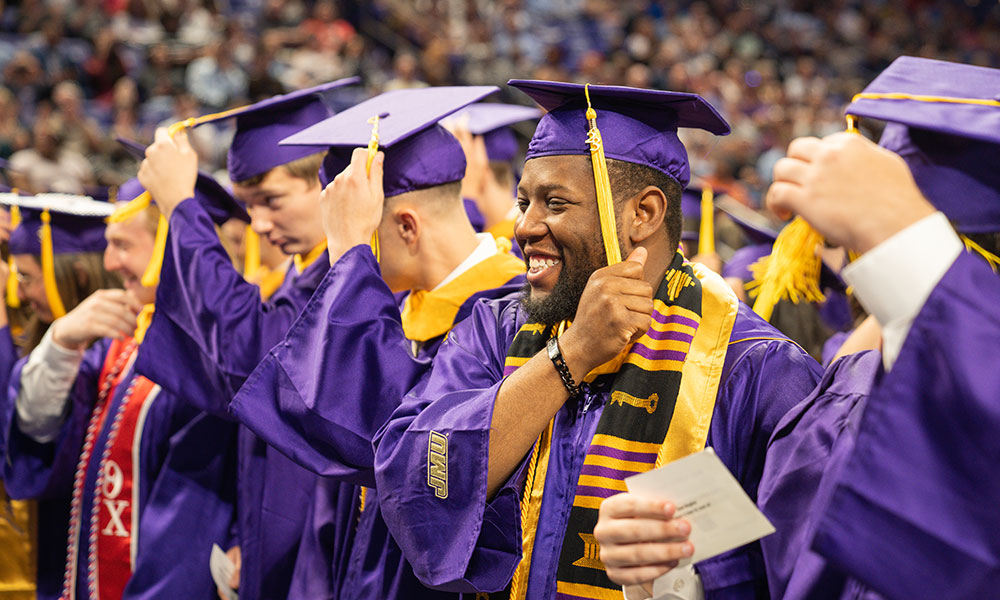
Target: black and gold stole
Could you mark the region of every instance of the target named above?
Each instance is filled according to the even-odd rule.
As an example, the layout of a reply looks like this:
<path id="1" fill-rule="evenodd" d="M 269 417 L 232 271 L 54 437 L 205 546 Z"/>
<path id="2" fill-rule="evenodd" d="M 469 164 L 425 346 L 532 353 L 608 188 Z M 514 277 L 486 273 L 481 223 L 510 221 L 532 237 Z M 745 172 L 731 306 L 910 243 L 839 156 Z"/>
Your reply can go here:
<path id="1" fill-rule="evenodd" d="M 738 304 L 736 297 L 721 278 L 702 267 L 688 262 L 677 252 L 656 293 L 651 327 L 641 338 L 619 356 L 588 375 L 588 381 L 601 374 L 616 373 L 608 402 L 602 413 L 582 467 L 558 563 L 557 598 L 622 598 L 621 586 L 610 581 L 599 558 L 599 547 L 593 536 L 600 504 L 607 497 L 627 490 L 623 480 L 704 448 L 726 351 Z M 523 557 L 509 588 L 509 598 L 520 600 L 525 598 L 532 553 L 543 491 L 551 432 L 551 423 L 533 449 L 522 504 Z M 505 366 L 506 376 L 543 349 L 556 329 L 529 322 L 521 328 L 511 344 Z M 491 594 L 491 598 L 507 595 Z"/>

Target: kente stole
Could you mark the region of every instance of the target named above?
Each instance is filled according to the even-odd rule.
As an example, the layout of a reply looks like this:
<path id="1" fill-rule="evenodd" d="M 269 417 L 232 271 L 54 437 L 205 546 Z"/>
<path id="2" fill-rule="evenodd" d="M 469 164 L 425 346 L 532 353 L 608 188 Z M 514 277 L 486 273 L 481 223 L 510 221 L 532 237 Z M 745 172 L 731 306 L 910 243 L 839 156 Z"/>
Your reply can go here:
<path id="1" fill-rule="evenodd" d="M 651 328 L 620 356 L 587 375 L 586 382 L 602 374 L 616 373 L 608 401 L 602 413 L 581 470 L 558 563 L 556 598 L 567 600 L 585 598 L 622 598 L 622 588 L 607 577 L 593 533 L 601 501 L 627 489 L 623 480 L 700 450 L 705 446 L 729 340 L 738 306 L 736 297 L 721 278 L 700 265 L 686 262 L 677 252 L 655 295 Z M 492 598 L 525 599 L 542 497 L 552 431 L 551 423 L 532 449 L 522 505 L 523 555 L 508 592 L 488 595 Z M 511 344 L 505 366 L 505 377 L 543 349 L 556 328 L 529 322 L 520 329 Z"/>

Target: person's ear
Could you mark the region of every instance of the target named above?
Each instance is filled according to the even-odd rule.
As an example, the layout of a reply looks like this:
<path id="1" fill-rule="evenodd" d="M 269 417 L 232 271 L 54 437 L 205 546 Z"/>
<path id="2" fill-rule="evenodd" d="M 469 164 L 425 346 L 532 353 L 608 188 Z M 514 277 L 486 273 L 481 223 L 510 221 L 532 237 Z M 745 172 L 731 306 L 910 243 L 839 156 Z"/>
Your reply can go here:
<path id="1" fill-rule="evenodd" d="M 633 245 L 638 245 L 645 241 L 658 232 L 663 231 L 664 221 L 666 217 L 668 200 L 661 189 L 655 186 L 648 186 L 630 199 L 626 201 L 622 217 L 625 227 L 625 233 Z"/>

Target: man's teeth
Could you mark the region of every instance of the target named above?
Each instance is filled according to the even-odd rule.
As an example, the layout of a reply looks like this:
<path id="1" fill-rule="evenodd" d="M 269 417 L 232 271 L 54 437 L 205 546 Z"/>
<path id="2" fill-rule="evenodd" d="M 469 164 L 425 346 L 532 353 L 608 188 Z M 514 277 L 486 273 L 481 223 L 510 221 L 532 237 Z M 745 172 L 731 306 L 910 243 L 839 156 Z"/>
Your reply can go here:
<path id="1" fill-rule="evenodd" d="M 529 266 L 531 270 L 539 270 L 554 266 L 560 262 L 559 259 L 551 258 L 531 257 L 529 260 Z"/>

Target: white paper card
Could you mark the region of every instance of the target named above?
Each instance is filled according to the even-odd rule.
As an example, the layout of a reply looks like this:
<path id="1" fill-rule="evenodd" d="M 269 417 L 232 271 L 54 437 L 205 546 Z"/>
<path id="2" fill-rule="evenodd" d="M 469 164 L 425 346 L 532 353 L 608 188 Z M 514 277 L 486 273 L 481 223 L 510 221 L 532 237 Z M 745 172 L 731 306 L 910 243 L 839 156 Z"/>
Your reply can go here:
<path id="1" fill-rule="evenodd" d="M 686 519 L 691 525 L 690 540 L 694 547 L 694 556 L 680 561 L 679 566 L 695 563 L 749 543 L 773 533 L 775 528 L 758 509 L 734 477 L 710 447 L 702 451 L 672 462 L 658 469 L 624 479 L 630 493 L 670 500 L 676 507 L 675 517 Z"/>
<path id="2" fill-rule="evenodd" d="M 213 580 L 218 588 L 225 591 L 228 600 L 238 600 L 238 594 L 234 589 L 229 586 L 229 582 L 235 570 L 235 565 L 218 544 L 213 544 L 210 559 L 210 569 Z"/>

